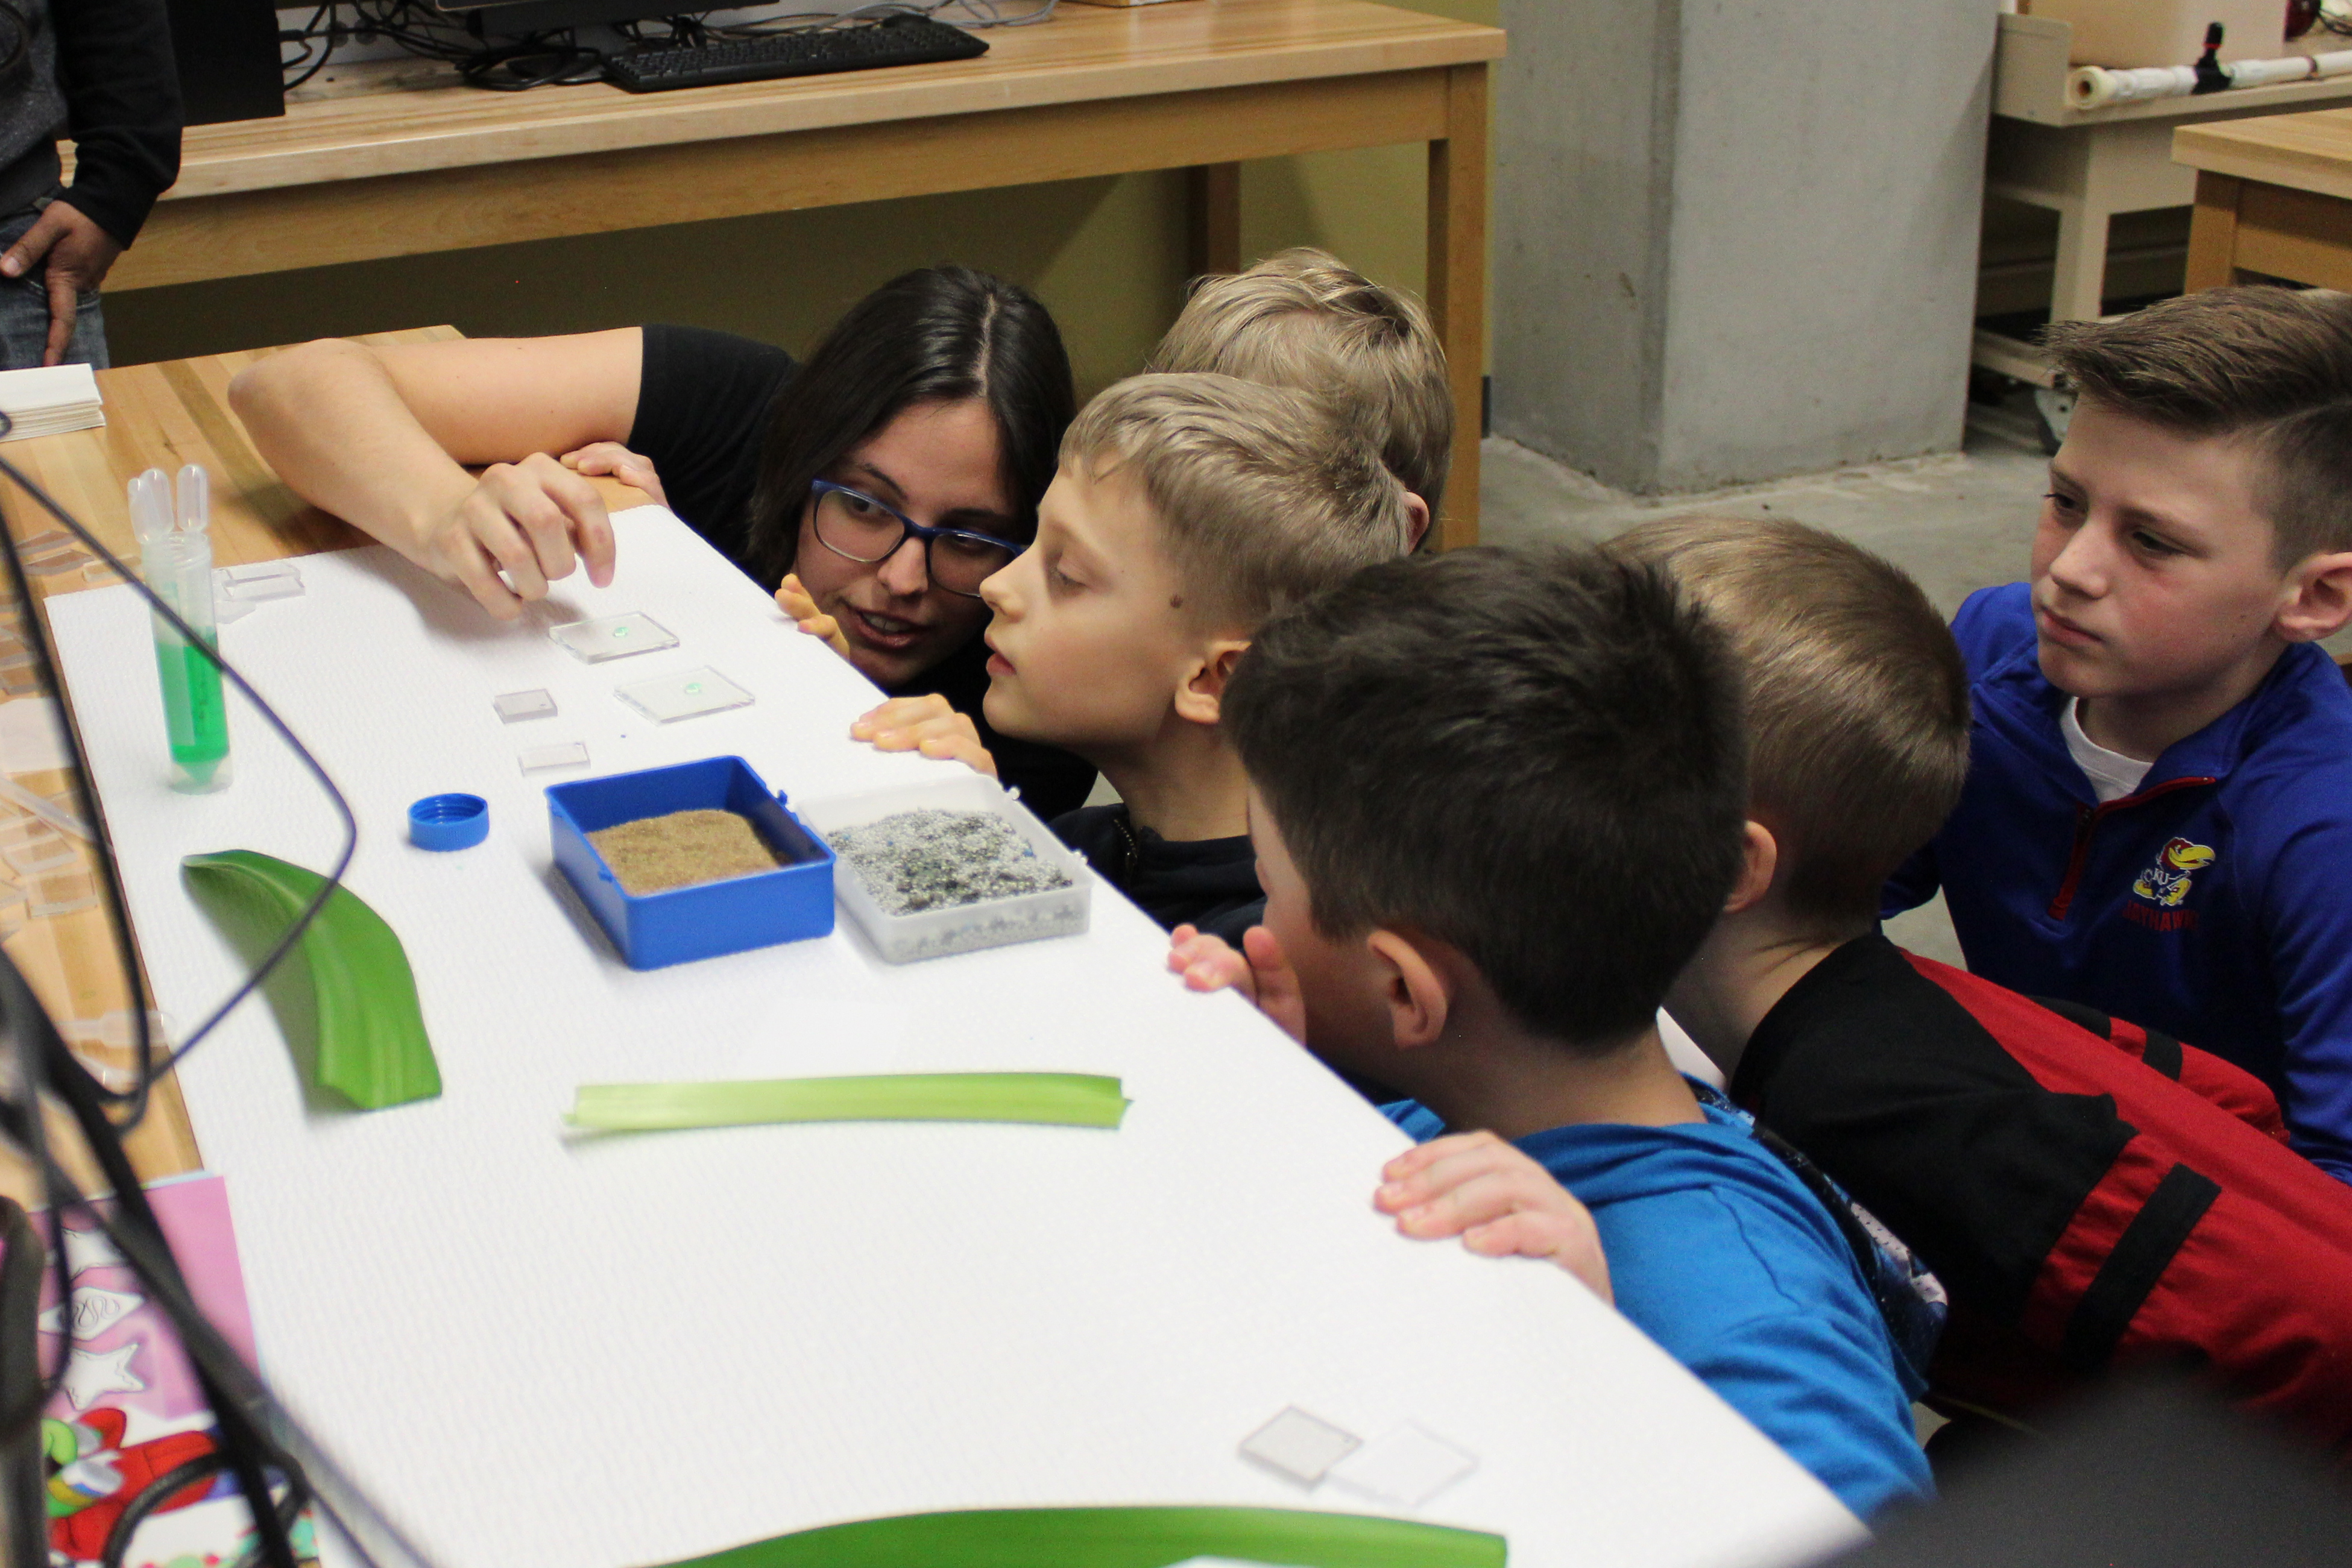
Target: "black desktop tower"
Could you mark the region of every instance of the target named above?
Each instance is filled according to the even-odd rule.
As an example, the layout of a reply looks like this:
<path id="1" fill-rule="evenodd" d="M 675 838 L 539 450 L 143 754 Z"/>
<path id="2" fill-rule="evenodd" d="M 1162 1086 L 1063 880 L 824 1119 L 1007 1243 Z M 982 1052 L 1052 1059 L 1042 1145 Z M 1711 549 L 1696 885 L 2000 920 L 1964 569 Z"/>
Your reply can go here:
<path id="1" fill-rule="evenodd" d="M 285 113 L 277 20 L 273 0 L 166 0 L 184 105 L 184 124 L 194 125 L 281 116 Z"/>

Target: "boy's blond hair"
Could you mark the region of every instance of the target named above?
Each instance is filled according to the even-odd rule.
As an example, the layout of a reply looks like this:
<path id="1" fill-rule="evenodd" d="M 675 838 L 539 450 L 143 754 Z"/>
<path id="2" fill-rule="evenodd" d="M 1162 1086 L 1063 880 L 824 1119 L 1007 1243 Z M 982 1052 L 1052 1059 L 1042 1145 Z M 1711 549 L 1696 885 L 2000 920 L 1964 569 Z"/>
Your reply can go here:
<path id="1" fill-rule="evenodd" d="M 1133 377 L 1111 386 L 1088 403 L 1064 435 L 1062 465 L 1097 479 L 1120 469 L 1135 475 L 1198 612 L 1251 632 L 1271 615 L 1343 580 L 1362 566 L 1404 554 L 1409 526 L 1403 491 L 1360 426 L 1321 399 L 1301 392 L 1216 374 L 1156 374 Z"/>
<path id="2" fill-rule="evenodd" d="M 2056 369 L 2084 399 L 2188 436 L 2247 441 L 2259 458 L 2258 501 L 2274 527 L 2274 561 L 2284 570 L 2315 553 L 2352 550 L 2352 295 L 2259 285 L 2212 288 L 2163 301 L 2115 320 L 2057 322 L 2045 330 L 2044 342 Z"/>
<path id="3" fill-rule="evenodd" d="M 1914 581 L 1894 565 L 1835 536 L 1793 522 L 1678 517 L 1642 525 L 1613 540 L 1612 549 L 1665 570 L 1729 636 L 1746 684 L 1750 801 L 1781 843 L 1783 899 L 1792 915 L 1839 929 L 1876 920 L 1884 881 L 1937 832 L 1957 802 L 1967 775 L 1969 725 L 1969 680 L 1958 650 L 1942 617 Z"/>
<path id="4" fill-rule="evenodd" d="M 1320 249 L 1301 247 L 1279 252 L 1241 273 L 1196 279 L 1185 307 L 1146 366 L 1153 372 L 1213 372 L 1316 392 L 1341 401 L 1368 423 L 1389 470 L 1436 516 L 1450 467 L 1454 413 L 1445 359 L 1423 307 L 1406 293 L 1380 287 Z"/>

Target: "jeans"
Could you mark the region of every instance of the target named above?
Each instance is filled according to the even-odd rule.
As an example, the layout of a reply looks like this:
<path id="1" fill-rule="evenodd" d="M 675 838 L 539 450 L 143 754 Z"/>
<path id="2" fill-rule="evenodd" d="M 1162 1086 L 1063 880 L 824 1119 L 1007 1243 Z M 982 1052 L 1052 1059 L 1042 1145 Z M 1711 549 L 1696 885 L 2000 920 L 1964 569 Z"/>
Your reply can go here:
<path id="1" fill-rule="evenodd" d="M 43 363 L 49 325 L 49 305 L 43 264 L 37 264 L 35 270 L 21 279 L 0 278 L 0 370 L 36 367 Z M 63 357 L 64 362 L 86 362 L 96 368 L 107 368 L 110 363 L 99 292 L 91 290 L 79 293 L 74 329 Z M 0 251 L 16 244 L 38 218 L 37 211 L 27 210 L 0 222 Z"/>

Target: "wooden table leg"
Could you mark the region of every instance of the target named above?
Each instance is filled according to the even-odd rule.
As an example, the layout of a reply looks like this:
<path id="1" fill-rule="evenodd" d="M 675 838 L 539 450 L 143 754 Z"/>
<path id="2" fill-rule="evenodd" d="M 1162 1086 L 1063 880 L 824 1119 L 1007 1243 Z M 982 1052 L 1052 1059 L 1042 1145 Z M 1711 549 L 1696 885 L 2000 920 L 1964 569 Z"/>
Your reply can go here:
<path id="1" fill-rule="evenodd" d="M 2234 255 L 2241 183 L 2239 179 L 2200 171 L 2198 175 L 2183 289 L 2190 292 L 2236 282 Z"/>
<path id="2" fill-rule="evenodd" d="M 2050 316 L 2052 320 L 2095 319 L 2102 314 L 2110 214 L 2087 200 L 2078 198 L 2059 207 L 2058 240 Z"/>
<path id="3" fill-rule="evenodd" d="M 1427 297 L 1435 329 L 1447 358 L 1456 414 L 1453 455 L 1434 542 L 1443 549 L 1477 543 L 1483 373 L 1484 370 L 1487 201 L 1487 66 L 1479 63 L 1450 68 L 1446 138 L 1430 141 L 1427 217 Z"/>
<path id="4" fill-rule="evenodd" d="M 1192 276 L 1239 271 L 1242 266 L 1240 181 L 1242 169 L 1238 162 L 1194 166 L 1187 170 L 1189 220 L 1189 267 Z"/>

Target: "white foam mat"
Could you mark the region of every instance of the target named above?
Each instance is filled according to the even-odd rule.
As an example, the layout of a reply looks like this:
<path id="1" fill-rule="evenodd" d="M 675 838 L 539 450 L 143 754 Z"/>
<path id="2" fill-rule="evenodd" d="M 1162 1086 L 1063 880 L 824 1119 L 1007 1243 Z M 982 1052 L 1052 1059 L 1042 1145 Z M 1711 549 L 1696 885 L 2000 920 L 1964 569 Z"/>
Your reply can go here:
<path id="1" fill-rule="evenodd" d="M 379 548 L 304 559 L 305 594 L 259 605 L 224 632 L 225 647 L 324 761 L 359 810 L 362 844 L 348 882 L 404 938 L 446 1086 L 438 1101 L 362 1115 L 310 1104 L 268 1010 L 248 1006 L 186 1065 L 183 1082 L 205 1163 L 228 1177 L 265 1374 L 359 1479 L 444 1563 L 467 1568 L 653 1564 L 846 1518 L 919 1510 L 1064 1503 L 1205 1502 L 1298 1506 L 1298 1489 L 1241 1456 L 1241 1440 L 1293 1403 L 1363 1434 L 1418 1422 L 1478 1458 L 1421 1516 L 1507 1533 L 1517 1568 L 1785 1562 L 1858 1533 L 1830 1495 L 1576 1283 L 1547 1265 L 1493 1262 L 1398 1238 L 1370 1196 L 1402 1136 L 1234 996 L 1192 996 L 1164 970 L 1165 936 L 1104 886 L 1087 935 L 890 969 L 851 934 L 642 974 L 625 968 L 552 872 L 542 794 L 516 764 L 523 742 L 585 744 L 597 774 L 732 752 L 798 799 L 880 787 L 954 765 L 853 746 L 845 731 L 877 694 L 665 511 L 620 516 L 620 570 L 607 591 L 568 580 L 520 625 L 501 625 Z M 161 1008 L 184 1026 L 237 980 L 237 963 L 181 886 L 182 855 L 245 847 L 323 868 L 335 841 L 326 803 L 247 707 L 232 707 L 236 783 L 210 797 L 171 793 L 147 612 L 120 585 L 52 600 L 51 619 Z M 1118 1074 L 1134 1105 L 1118 1132 L 1002 1125 L 841 1124 L 568 1140 L 559 1120 L 579 1082 L 871 1071 L 1027 1069 Z M 750 706 L 656 726 L 614 696 L 615 685 L 706 664 L 755 695 Z M 546 637 L 549 626 L 639 611 L 677 633 L 678 646 L 605 666 L 583 664 Z M 403 836 L 411 800 L 458 789 L 491 802 L 489 841 L 458 854 L 416 852 Z M 543 689 L 557 716 L 510 727 L 494 699 Z"/>

